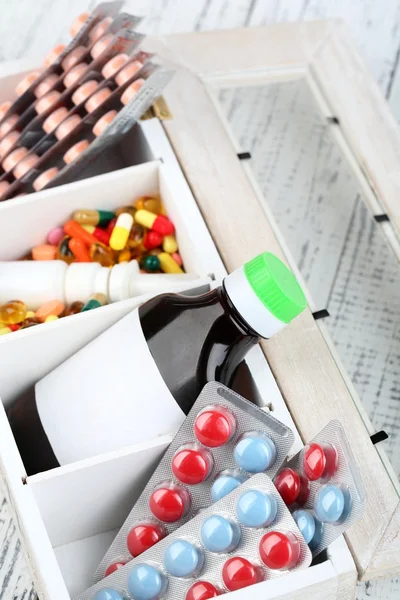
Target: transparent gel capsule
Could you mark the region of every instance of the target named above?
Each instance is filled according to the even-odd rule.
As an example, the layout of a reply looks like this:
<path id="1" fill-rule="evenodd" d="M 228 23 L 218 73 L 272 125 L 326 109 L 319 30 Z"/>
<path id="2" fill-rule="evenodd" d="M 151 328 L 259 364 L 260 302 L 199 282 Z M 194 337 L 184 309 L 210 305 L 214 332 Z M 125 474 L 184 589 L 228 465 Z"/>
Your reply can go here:
<path id="1" fill-rule="evenodd" d="M 91 244 L 89 253 L 92 261 L 100 264 L 104 267 L 112 267 L 115 263 L 115 256 L 113 251 L 106 246 L 100 242 Z"/>

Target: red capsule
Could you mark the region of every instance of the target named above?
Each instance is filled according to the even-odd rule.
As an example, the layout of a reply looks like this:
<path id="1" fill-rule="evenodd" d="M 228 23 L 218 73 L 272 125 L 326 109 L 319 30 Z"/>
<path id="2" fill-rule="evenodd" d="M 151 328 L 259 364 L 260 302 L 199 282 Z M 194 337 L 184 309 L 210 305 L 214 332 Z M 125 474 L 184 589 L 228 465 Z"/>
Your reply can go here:
<path id="1" fill-rule="evenodd" d="M 310 485 L 308 481 L 298 473 L 292 469 L 288 468 L 283 468 L 274 480 L 275 486 L 285 503 L 285 504 L 289 506 L 297 502 L 298 504 L 303 505 L 308 498 Z"/>
<path id="2" fill-rule="evenodd" d="M 160 521 L 170 523 L 175 522 L 182 518 L 189 510 L 191 502 L 190 494 L 186 489 L 181 486 L 176 485 L 172 483 L 168 483 L 164 484 L 160 484 L 152 494 L 149 501 L 151 513 Z"/>
<path id="3" fill-rule="evenodd" d="M 204 481 L 209 475 L 212 469 L 213 463 L 213 459 L 210 453 L 202 447 L 195 444 L 188 444 L 177 451 L 172 460 L 172 470 L 176 478 L 183 483 L 190 485 L 198 484 Z"/>
<path id="4" fill-rule="evenodd" d="M 227 560 L 223 566 L 222 573 L 223 582 L 229 591 L 235 591 L 249 586 L 258 583 L 264 579 L 260 568 L 254 565 L 248 560 L 242 557 L 234 557 Z"/>
<path id="5" fill-rule="evenodd" d="M 197 439 L 203 444 L 208 447 L 218 447 L 223 445 L 229 441 L 235 433 L 236 427 L 235 417 L 230 410 L 222 406 L 215 406 L 203 409 L 195 420 L 194 427 L 194 431 Z"/>
<path id="6" fill-rule="evenodd" d="M 107 226 L 106 231 L 109 235 L 111 237 L 112 232 L 115 226 L 117 219 L 117 217 L 111 219 Z"/>
<path id="7" fill-rule="evenodd" d="M 110 575 L 116 571 L 124 566 L 128 561 L 124 560 L 119 560 L 109 565 L 105 572 L 105 577 L 109 576 Z"/>
<path id="8" fill-rule="evenodd" d="M 102 243 L 107 246 L 109 246 L 109 243 L 111 235 L 104 229 L 97 227 L 95 227 L 93 231 L 93 236 Z"/>
<path id="9" fill-rule="evenodd" d="M 296 536 L 290 532 L 286 533 L 275 531 L 270 531 L 261 538 L 259 545 L 259 551 L 261 560 L 268 568 L 276 570 L 287 570 L 293 568 L 299 561 L 301 548 L 300 543 Z"/>
<path id="10" fill-rule="evenodd" d="M 205 581 L 196 581 L 189 589 L 186 595 L 185 600 L 208 600 L 218 596 L 223 593 L 219 589 L 209 582 Z"/>
<path id="11" fill-rule="evenodd" d="M 159 523 L 140 523 L 133 527 L 128 534 L 127 539 L 127 547 L 131 555 L 135 558 L 153 546 L 166 536 L 166 531 Z"/>

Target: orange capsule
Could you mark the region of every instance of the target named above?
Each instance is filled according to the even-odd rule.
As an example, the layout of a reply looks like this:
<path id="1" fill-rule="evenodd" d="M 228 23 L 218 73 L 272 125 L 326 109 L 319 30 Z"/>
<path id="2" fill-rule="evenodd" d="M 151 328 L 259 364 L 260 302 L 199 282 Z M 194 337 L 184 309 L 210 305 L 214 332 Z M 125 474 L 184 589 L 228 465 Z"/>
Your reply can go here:
<path id="1" fill-rule="evenodd" d="M 80 240 L 89 246 L 92 244 L 98 243 L 98 240 L 89 232 L 82 228 L 80 224 L 73 220 L 68 220 L 64 225 L 64 232 L 72 238 L 76 238 Z"/>
<path id="2" fill-rule="evenodd" d="M 72 237 L 69 241 L 68 246 L 71 251 L 75 257 L 77 262 L 92 262 L 92 260 L 88 249 L 85 243 L 81 239 Z"/>

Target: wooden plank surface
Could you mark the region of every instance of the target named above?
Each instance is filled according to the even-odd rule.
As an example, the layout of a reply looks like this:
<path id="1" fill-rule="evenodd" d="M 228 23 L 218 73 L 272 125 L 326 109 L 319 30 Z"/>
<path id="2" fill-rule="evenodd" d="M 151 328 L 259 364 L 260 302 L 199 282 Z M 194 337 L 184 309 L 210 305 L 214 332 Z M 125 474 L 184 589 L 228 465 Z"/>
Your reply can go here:
<path id="1" fill-rule="evenodd" d="M 183 0 L 129 0 L 126 4 L 126 10 L 149 15 L 141 27 L 146 32 L 159 35 L 187 31 L 196 31 L 247 26 L 257 26 L 278 21 L 336 18 L 344 19 L 366 62 L 389 101 L 397 117 L 400 117 L 400 71 L 398 67 L 400 51 L 400 0 L 386 0 L 384 4 L 371 0 L 335 0 L 211 0 L 200 0 L 194 3 Z M 0 23 L 0 61 L 36 55 L 40 58 L 53 45 L 66 38 L 66 30 L 75 15 L 88 8 L 93 8 L 96 2 L 85 0 L 60 0 L 56 3 L 49 0 L 21 0 L 15 3 L 10 0 L 4 2 Z M 0 599 L 8 600 L 12 598 L 33 598 L 29 575 L 22 566 L 22 557 L 15 529 L 0 492 Z M 358 600 L 370 598 L 385 600 L 398 598 L 400 594 L 400 585 L 397 578 L 387 582 L 383 581 L 359 585 Z M 393 417 L 392 410 L 386 410 L 384 402 L 380 399 L 376 403 L 377 416 L 392 423 Z M 370 356 L 361 373 L 361 380 L 369 365 L 375 365 Z M 386 389 L 390 391 L 390 378 L 386 378 L 389 387 L 382 391 L 381 398 L 385 396 Z M 393 398 L 394 411 L 399 403 L 394 393 Z M 370 381 L 365 380 L 363 385 L 368 393 Z M 352 244 L 347 244 L 348 252 L 351 258 Z"/>

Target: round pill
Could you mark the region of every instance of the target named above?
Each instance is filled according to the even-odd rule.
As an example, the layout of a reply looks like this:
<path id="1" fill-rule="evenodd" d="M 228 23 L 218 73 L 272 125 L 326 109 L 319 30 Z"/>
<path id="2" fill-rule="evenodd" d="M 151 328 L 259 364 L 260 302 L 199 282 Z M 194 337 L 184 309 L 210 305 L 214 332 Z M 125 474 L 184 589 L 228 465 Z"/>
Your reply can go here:
<path id="1" fill-rule="evenodd" d="M 10 183 L 9 183 L 6 181 L 0 181 L 0 197 L 7 192 L 8 188 L 10 187 Z"/>
<path id="2" fill-rule="evenodd" d="M 57 249 L 56 245 L 42 244 L 32 248 L 32 256 L 33 260 L 56 260 Z"/>
<path id="3" fill-rule="evenodd" d="M 39 191 L 45 187 L 49 182 L 52 179 L 59 173 L 59 169 L 57 167 L 53 167 L 45 171 L 34 180 L 32 185 L 35 190 L 35 191 Z"/>
<path id="4" fill-rule="evenodd" d="M 251 432 L 244 435 L 235 446 L 234 453 L 235 460 L 239 467 L 248 472 L 253 473 L 263 472 L 273 465 L 276 459 L 276 448 L 272 439 L 264 433 L 260 432 Z"/>
<path id="5" fill-rule="evenodd" d="M 346 488 L 337 486 L 332 484 L 326 484 L 319 489 L 314 501 L 314 508 L 316 516 L 321 522 L 335 524 L 342 523 L 347 517 L 350 511 L 351 499 L 350 493 Z"/>
<path id="6" fill-rule="evenodd" d="M 115 73 L 120 70 L 125 63 L 129 60 L 129 55 L 121 53 L 115 56 L 108 61 L 104 66 L 102 70 L 102 74 L 105 79 L 107 79 L 114 76 Z"/>
<path id="7" fill-rule="evenodd" d="M 74 114 L 64 120 L 57 128 L 55 132 L 55 136 L 60 140 L 64 138 L 70 134 L 81 121 L 80 115 Z"/>
<path id="8" fill-rule="evenodd" d="M 301 533 L 307 544 L 309 545 L 315 534 L 316 527 L 314 518 L 311 512 L 303 509 L 295 510 L 292 515 Z"/>
<path id="9" fill-rule="evenodd" d="M 70 164 L 71 163 L 83 152 L 89 147 L 89 143 L 88 140 L 84 139 L 75 144 L 64 154 L 63 159 L 66 164 Z"/>
<path id="10" fill-rule="evenodd" d="M 66 88 L 73 86 L 80 78 L 87 69 L 88 65 L 83 62 L 74 66 L 64 77 L 63 82 Z"/>
<path id="11" fill-rule="evenodd" d="M 134 566 L 129 573 L 128 578 L 128 590 L 131 596 L 136 600 L 157 600 L 165 593 L 167 586 L 167 578 L 160 570 L 149 564 L 141 563 Z"/>
<path id="12" fill-rule="evenodd" d="M 204 561 L 204 556 L 202 551 L 190 542 L 184 539 L 177 539 L 168 545 L 164 552 L 163 559 L 164 567 L 170 575 L 177 577 L 192 577 L 201 571 Z"/>
<path id="13" fill-rule="evenodd" d="M 80 85 L 72 95 L 72 100 L 75 105 L 78 105 L 85 101 L 91 95 L 95 92 L 98 86 L 98 82 L 95 80 L 89 80 L 84 83 Z"/>
<path id="14" fill-rule="evenodd" d="M 117 115 L 118 114 L 116 110 L 110 110 L 101 117 L 96 123 L 93 128 L 93 132 L 96 137 L 100 136 L 103 132 Z"/>
<path id="15" fill-rule="evenodd" d="M 103 19 L 93 27 L 89 33 L 89 37 L 92 43 L 96 41 L 103 36 L 105 32 L 109 26 L 112 22 L 112 18 L 110 17 L 106 17 Z"/>
<path id="16" fill-rule="evenodd" d="M 87 52 L 87 48 L 81 45 L 76 47 L 70 52 L 65 56 L 61 63 L 61 66 L 64 71 L 68 71 L 80 61 Z"/>
<path id="17" fill-rule="evenodd" d="M 198 484 L 204 481 L 209 475 L 212 469 L 213 463 L 213 459 L 210 453 L 202 447 L 195 444 L 189 444 L 178 450 L 172 460 L 172 470 L 176 478 L 183 483 L 190 485 Z"/>
<path id="18" fill-rule="evenodd" d="M 268 568 L 276 570 L 287 570 L 293 568 L 297 563 L 300 557 L 301 546 L 299 541 L 293 533 L 289 532 L 285 533 L 277 531 L 270 531 L 261 538 L 259 545 L 259 551 L 261 560 Z"/>
<path id="19" fill-rule="evenodd" d="M 126 600 L 126 598 L 123 593 L 112 588 L 103 588 L 95 593 L 94 596 L 92 596 L 91 600 Z"/>
<path id="20" fill-rule="evenodd" d="M 96 92 L 87 100 L 85 104 L 85 108 L 88 113 L 94 112 L 104 102 L 109 98 L 112 92 L 109 88 L 106 87 L 101 89 Z"/>
<path id="21" fill-rule="evenodd" d="M 48 134 L 54 131 L 65 118 L 68 114 L 68 110 L 64 107 L 60 107 L 50 114 L 45 120 L 42 125 L 43 130 Z"/>
<path id="22" fill-rule="evenodd" d="M 58 79 L 57 75 L 53 73 L 54 74 L 50 74 L 46 77 L 35 87 L 34 91 L 35 97 L 40 98 L 50 91 L 53 86 L 54 86 Z"/>
<path id="23" fill-rule="evenodd" d="M 310 550 L 315 550 L 321 543 L 323 538 L 324 530 L 324 524 L 313 515 L 314 519 L 315 527 L 315 531 L 314 535 L 312 539 L 309 543 L 309 546 Z"/>
<path id="24" fill-rule="evenodd" d="M 145 82 L 144 78 L 140 78 L 128 86 L 121 96 L 121 103 L 125 105 L 127 105 L 137 94 Z"/>
<path id="25" fill-rule="evenodd" d="M 2 162 L 3 169 L 7 172 L 13 169 L 18 163 L 23 158 L 29 154 L 27 148 L 20 146 L 22 147 L 17 148 L 10 153 L 6 157 Z"/>
<path id="26" fill-rule="evenodd" d="M 302 476 L 294 470 L 289 468 L 283 468 L 278 474 L 274 480 L 274 484 L 285 503 L 288 506 L 297 502 L 300 505 L 304 504 L 308 497 L 310 486 L 309 482 Z"/>
<path id="27" fill-rule="evenodd" d="M 119 560 L 114 562 L 109 565 L 105 572 L 105 577 L 107 577 L 118 570 L 124 566 L 127 562 L 126 560 Z"/>
<path id="28" fill-rule="evenodd" d="M 99 57 L 108 47 L 113 39 L 113 34 L 109 33 L 110 34 L 106 34 L 97 41 L 92 48 L 90 52 L 92 57 L 95 59 Z"/>
<path id="29" fill-rule="evenodd" d="M 0 104 L 0 120 L 3 118 L 6 113 L 11 107 L 13 103 L 10 101 L 6 101 Z"/>
<path id="30" fill-rule="evenodd" d="M 152 494 L 149 503 L 152 514 L 158 519 L 163 522 L 175 522 L 182 518 L 186 514 L 190 507 L 191 500 L 189 492 L 181 486 L 166 483 L 166 484 L 158 486 Z"/>
<path id="31" fill-rule="evenodd" d="M 70 28 L 69 32 L 71 37 L 74 38 L 79 32 L 89 17 L 89 13 L 87 12 L 83 12 L 75 18 L 70 27 Z"/>
<path id="32" fill-rule="evenodd" d="M 39 76 L 40 75 L 40 71 L 35 71 L 30 73 L 21 80 L 16 87 L 16 92 L 17 96 L 22 96 L 30 87 Z"/>
<path id="33" fill-rule="evenodd" d="M 3 138 L 0 143 L 0 159 L 4 158 L 10 151 L 17 142 L 20 136 L 20 132 L 17 131 L 17 130 L 13 130 L 15 131 L 12 131 Z"/>
<path id="34" fill-rule="evenodd" d="M 59 44 L 53 48 L 46 56 L 44 60 L 44 64 L 47 68 L 48 67 L 57 60 L 59 56 L 63 53 L 67 45 L 63 44 Z"/>
<path id="35" fill-rule="evenodd" d="M 216 502 L 221 499 L 241 485 L 247 478 L 247 476 L 241 473 L 231 472 L 222 472 L 215 480 L 211 488 L 211 496 L 213 501 Z"/>
<path id="36" fill-rule="evenodd" d="M 197 581 L 190 587 L 186 594 L 185 600 L 209 600 L 218 596 L 222 593 L 218 588 L 209 582 L 205 581 Z"/>
<path id="37" fill-rule="evenodd" d="M 166 536 L 166 530 L 158 523 L 139 523 L 131 529 L 127 536 L 127 547 L 131 556 L 136 557 L 153 546 Z"/>
<path id="38" fill-rule="evenodd" d="M 22 178 L 26 173 L 36 165 L 39 160 L 39 156 L 34 153 L 30 153 L 17 164 L 13 171 L 13 174 L 17 180 L 18 179 Z"/>
<path id="39" fill-rule="evenodd" d="M 227 443 L 232 437 L 236 429 L 236 423 L 235 418 L 230 410 L 222 406 L 216 406 L 203 409 L 196 418 L 194 425 L 194 432 L 197 439 L 204 445 L 212 448 L 221 446 Z"/>
<path id="40" fill-rule="evenodd" d="M 323 448 L 320 444 L 316 443 L 312 443 L 307 445 L 304 449 L 302 453 L 303 468 L 305 476 L 312 481 L 317 480 L 321 478 L 324 472 L 326 464 L 326 460 L 325 455 Z"/>
<path id="41" fill-rule="evenodd" d="M 65 307 L 63 303 L 59 300 L 53 300 L 43 304 L 39 308 L 35 313 L 35 317 L 43 323 L 47 317 L 51 315 L 59 316 L 63 311 Z"/>
<path id="42" fill-rule="evenodd" d="M 0 137 L 4 136 L 14 128 L 17 123 L 19 119 L 19 117 L 17 114 L 13 114 L 8 117 L 1 123 L 0 128 Z"/>
<path id="43" fill-rule="evenodd" d="M 225 562 L 222 569 L 222 576 L 224 584 L 229 591 L 235 591 L 252 585 L 262 581 L 263 577 L 261 569 L 253 564 L 248 559 L 241 557 L 232 557 Z"/>
<path id="44" fill-rule="evenodd" d="M 241 529 L 237 523 L 220 515 L 211 515 L 204 520 L 201 529 L 201 540 L 206 549 L 212 552 L 219 553 L 228 553 L 234 550 L 238 545 L 241 539 Z"/>
<path id="45" fill-rule="evenodd" d="M 236 514 L 238 519 L 244 526 L 256 528 L 261 527 L 266 527 L 273 523 L 277 514 L 277 503 L 275 498 L 272 494 L 267 494 L 259 490 L 248 490 L 240 495 L 236 504 Z"/>
<path id="46" fill-rule="evenodd" d="M 115 79 L 118 85 L 120 86 L 124 84 L 128 81 L 137 73 L 138 73 L 143 66 L 143 63 L 137 60 L 133 60 L 133 61 L 129 63 L 116 74 Z"/>

